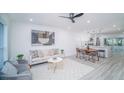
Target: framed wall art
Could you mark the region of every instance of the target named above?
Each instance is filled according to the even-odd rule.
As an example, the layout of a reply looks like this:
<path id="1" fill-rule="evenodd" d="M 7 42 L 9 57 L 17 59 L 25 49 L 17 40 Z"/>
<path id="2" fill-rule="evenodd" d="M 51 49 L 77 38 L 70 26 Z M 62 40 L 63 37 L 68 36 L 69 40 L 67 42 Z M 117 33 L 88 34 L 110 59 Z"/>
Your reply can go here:
<path id="1" fill-rule="evenodd" d="M 55 44 L 55 32 L 44 31 L 36 30 L 32 30 L 31 33 L 31 44 L 34 45 L 51 45 Z"/>

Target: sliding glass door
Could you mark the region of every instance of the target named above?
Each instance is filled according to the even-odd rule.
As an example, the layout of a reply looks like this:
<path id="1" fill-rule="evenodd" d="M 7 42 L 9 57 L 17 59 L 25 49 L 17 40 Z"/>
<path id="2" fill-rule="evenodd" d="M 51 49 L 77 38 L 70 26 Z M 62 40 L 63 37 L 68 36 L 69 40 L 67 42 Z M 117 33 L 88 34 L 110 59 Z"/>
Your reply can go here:
<path id="1" fill-rule="evenodd" d="M 4 26 L 1 22 L 0 24 L 0 68 L 2 66 L 4 59 Z"/>

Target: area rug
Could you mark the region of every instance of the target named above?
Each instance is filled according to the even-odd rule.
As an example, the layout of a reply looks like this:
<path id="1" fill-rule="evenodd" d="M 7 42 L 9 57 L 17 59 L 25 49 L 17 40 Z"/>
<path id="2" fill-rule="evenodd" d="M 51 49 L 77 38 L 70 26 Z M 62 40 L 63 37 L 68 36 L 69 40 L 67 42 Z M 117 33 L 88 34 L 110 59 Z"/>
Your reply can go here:
<path id="1" fill-rule="evenodd" d="M 36 80 L 77 80 L 79 79 L 93 70 L 94 70 L 94 68 L 90 66 L 83 64 L 82 64 L 71 59 L 67 58 L 68 59 L 64 59 L 63 63 L 64 61 L 63 67 L 62 69 L 58 69 L 58 67 L 54 73 L 54 69 L 48 69 L 48 63 L 41 64 L 33 66 L 32 66 L 31 70 L 33 79 Z"/>

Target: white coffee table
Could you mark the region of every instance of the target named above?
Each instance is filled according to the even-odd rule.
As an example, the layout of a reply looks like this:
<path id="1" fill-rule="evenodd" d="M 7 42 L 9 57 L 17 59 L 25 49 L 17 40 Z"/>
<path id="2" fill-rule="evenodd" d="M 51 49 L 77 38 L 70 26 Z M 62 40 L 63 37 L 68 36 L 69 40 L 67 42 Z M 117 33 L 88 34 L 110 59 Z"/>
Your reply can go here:
<path id="1" fill-rule="evenodd" d="M 54 57 L 56 58 L 50 58 L 48 59 L 48 63 L 54 65 L 54 73 L 57 67 L 57 64 L 63 62 L 63 58 L 59 57 Z"/>

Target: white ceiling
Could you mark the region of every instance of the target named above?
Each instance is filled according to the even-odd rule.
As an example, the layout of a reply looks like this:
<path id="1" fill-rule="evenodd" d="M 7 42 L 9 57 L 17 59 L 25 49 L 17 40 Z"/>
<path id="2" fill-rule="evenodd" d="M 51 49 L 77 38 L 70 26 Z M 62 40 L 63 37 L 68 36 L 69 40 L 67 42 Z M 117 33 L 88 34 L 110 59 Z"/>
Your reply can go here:
<path id="1" fill-rule="evenodd" d="M 68 13 L 10 13 L 8 14 L 12 22 L 13 21 L 29 23 L 38 24 L 43 25 L 56 27 L 64 29 L 73 30 L 87 31 L 91 33 L 97 32 L 106 33 L 116 33 L 121 32 L 122 34 L 124 27 L 124 13 L 84 13 L 84 15 L 80 17 L 75 19 L 76 22 L 74 23 L 73 24 L 70 20 L 63 18 L 57 16 L 68 16 Z M 30 23 L 29 19 L 33 19 L 32 23 L 31 21 Z M 87 23 L 88 19 L 90 22 L 91 23 Z M 112 26 L 115 25 L 115 27 Z"/>

